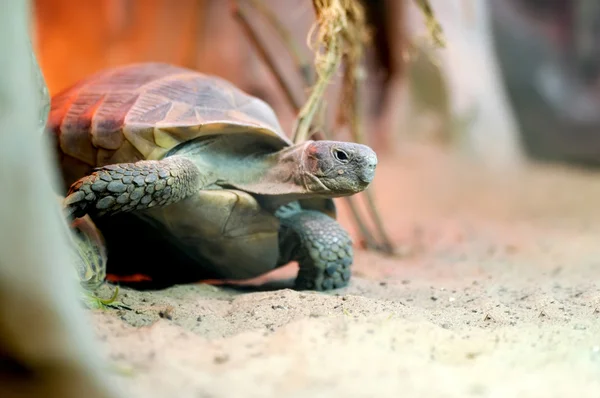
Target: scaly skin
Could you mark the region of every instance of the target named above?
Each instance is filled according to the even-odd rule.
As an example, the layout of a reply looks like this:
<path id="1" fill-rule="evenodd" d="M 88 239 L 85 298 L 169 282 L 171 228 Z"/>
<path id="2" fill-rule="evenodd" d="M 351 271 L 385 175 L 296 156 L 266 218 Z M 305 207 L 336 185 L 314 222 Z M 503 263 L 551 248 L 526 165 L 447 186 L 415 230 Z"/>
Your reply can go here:
<path id="1" fill-rule="evenodd" d="M 296 288 L 300 290 L 310 289 L 320 291 L 324 291 L 347 286 L 351 275 L 351 267 L 353 260 L 353 252 L 352 241 L 350 237 L 340 224 L 330 217 L 318 211 L 302 210 L 280 215 L 281 227 L 280 239 L 281 265 L 290 261 L 298 261 L 300 269 L 295 282 Z"/>
<path id="2" fill-rule="evenodd" d="M 68 194 L 63 203 L 65 207 L 67 215 L 77 218 L 86 214 L 103 216 L 127 211 L 146 209 L 157 205 L 164 206 L 181 200 L 199 189 L 199 171 L 192 161 L 182 157 L 173 156 L 159 161 L 153 160 L 145 160 L 134 163 L 123 163 L 103 166 L 91 174 L 77 181 L 71 186 Z"/>

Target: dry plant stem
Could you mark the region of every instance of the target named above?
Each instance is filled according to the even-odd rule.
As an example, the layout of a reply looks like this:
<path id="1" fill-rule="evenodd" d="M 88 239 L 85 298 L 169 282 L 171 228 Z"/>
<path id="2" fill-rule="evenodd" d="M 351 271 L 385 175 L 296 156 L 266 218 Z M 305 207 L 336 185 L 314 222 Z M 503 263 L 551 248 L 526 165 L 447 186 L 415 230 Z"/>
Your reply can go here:
<path id="1" fill-rule="evenodd" d="M 362 217 L 354 201 L 353 197 L 345 197 L 344 199 L 347 205 L 350 210 L 363 241 L 361 242 L 367 249 L 380 251 L 382 247 L 373 237 Z"/>
<path id="2" fill-rule="evenodd" d="M 428 0 L 414 0 L 423 15 L 425 19 L 425 24 L 429 32 L 430 37 L 434 44 L 440 47 L 445 47 L 446 44 L 443 32 L 441 26 L 434 15 L 433 10 Z"/>
<path id="3" fill-rule="evenodd" d="M 282 73 L 278 69 L 273 58 L 270 57 L 265 47 L 262 43 L 259 37 L 252 27 L 246 14 L 235 0 L 233 0 L 232 5 L 234 15 L 238 20 L 246 35 L 256 50 L 263 61 L 272 72 L 288 101 L 288 102 L 293 109 L 298 109 L 300 103 L 301 103 L 283 77 Z"/>
<path id="4" fill-rule="evenodd" d="M 322 100 L 318 113 L 316 117 L 316 121 L 314 124 L 314 129 L 320 132 L 323 137 L 322 139 L 331 140 L 332 136 L 331 132 L 326 128 L 327 124 L 327 104 L 325 100 Z"/>
<path id="5" fill-rule="evenodd" d="M 316 83 L 313 87 L 308 100 L 300 110 L 294 130 L 294 142 L 299 143 L 305 141 L 308 137 L 313 120 L 321 102 L 326 89 L 334 74 L 337 71 L 340 64 L 344 48 L 343 47 L 344 42 L 343 33 L 346 28 L 343 12 L 335 15 L 335 12 L 324 18 L 325 9 L 333 4 L 326 5 L 320 1 L 313 0 L 313 6 L 315 10 L 316 18 L 316 25 L 313 25 L 313 29 L 318 25 L 320 25 L 318 30 L 317 41 L 318 48 L 315 56 L 315 65 L 317 69 L 318 78 Z M 321 53 L 321 47 L 324 47 L 324 53 Z M 312 28 L 309 36 L 312 34 Z"/>
<path id="6" fill-rule="evenodd" d="M 358 63 L 355 59 L 349 62 L 349 57 L 345 55 L 344 59 L 347 67 L 344 77 L 344 86 L 346 101 L 340 104 L 340 115 L 345 122 L 350 124 L 350 129 L 355 142 L 361 143 L 365 142 L 363 131 L 361 127 L 360 112 L 360 105 L 358 93 Z M 385 229 L 375 202 L 372 187 L 369 187 L 364 193 L 367 203 L 367 208 L 375 226 L 378 235 L 382 243 L 377 249 L 387 254 L 393 254 L 394 248 L 392 243 Z M 358 213 L 355 217 L 358 223 Z"/>
<path id="7" fill-rule="evenodd" d="M 326 89 L 329 83 L 340 63 L 341 57 L 334 51 L 329 51 L 326 61 L 327 65 L 322 74 L 319 76 L 317 81 L 313 88 L 308 100 L 302 108 L 299 113 L 294 133 L 294 143 L 300 143 L 307 140 L 313 120 L 321 102 Z"/>
<path id="8" fill-rule="evenodd" d="M 395 253 L 395 249 L 393 244 L 388 235 L 383 225 L 383 223 L 376 205 L 375 200 L 372 189 L 370 188 L 364 191 L 367 201 L 367 208 L 372 218 L 379 236 L 382 241 L 382 245 L 379 246 L 379 249 L 386 254 L 391 255 Z"/>
<path id="9" fill-rule="evenodd" d="M 233 8 L 234 14 L 237 18 L 253 46 L 265 64 L 274 76 L 287 99 L 294 112 L 298 113 L 303 103 L 298 99 L 293 90 L 277 67 L 275 61 L 266 49 L 258 35 L 250 23 L 245 12 L 243 12 L 235 0 L 233 0 Z M 301 65 L 298 65 L 298 70 L 306 85 L 306 75 L 302 71 Z M 313 132 L 314 139 L 323 139 L 322 132 Z M 289 32 L 285 37 L 289 38 L 290 42 L 283 41 L 288 47 L 293 41 Z M 281 25 L 280 29 L 285 30 Z"/>
<path id="10" fill-rule="evenodd" d="M 357 143 L 365 143 L 365 138 L 362 131 L 359 111 L 360 107 L 358 96 L 358 66 L 355 60 L 351 60 L 347 55 L 343 57 L 346 68 L 344 75 L 342 87 L 343 91 L 342 100 L 339 105 L 338 112 L 338 122 L 348 124 L 353 138 Z"/>

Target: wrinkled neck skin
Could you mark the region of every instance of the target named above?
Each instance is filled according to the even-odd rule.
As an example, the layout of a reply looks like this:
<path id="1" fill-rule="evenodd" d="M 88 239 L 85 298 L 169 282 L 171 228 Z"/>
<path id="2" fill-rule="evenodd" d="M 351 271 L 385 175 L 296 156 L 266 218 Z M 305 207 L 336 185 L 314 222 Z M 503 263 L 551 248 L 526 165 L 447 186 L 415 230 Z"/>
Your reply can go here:
<path id="1" fill-rule="evenodd" d="M 264 165 L 268 165 L 261 176 L 255 182 L 243 186 L 239 184 L 238 189 L 253 193 L 263 208 L 273 212 L 290 203 L 300 199 L 334 197 L 340 195 L 335 195 L 317 178 L 306 168 L 308 152 L 306 148 L 312 141 L 307 142 L 282 149 L 265 157 Z"/>
<path id="2" fill-rule="evenodd" d="M 247 185 L 246 188 L 240 188 L 256 194 L 269 195 L 296 195 L 295 199 L 315 197 L 328 197 L 331 193 L 329 189 L 323 185 L 321 181 L 313 175 L 310 171 L 306 169 L 308 152 L 306 149 L 313 141 L 307 141 L 307 142 L 289 147 L 284 148 L 277 152 L 265 156 L 264 163 L 266 167 L 261 176 L 254 182 Z"/>
<path id="3" fill-rule="evenodd" d="M 228 135 L 217 136 L 195 141 L 181 147 L 166 156 L 185 156 L 194 162 L 201 172 L 201 189 L 238 189 L 256 195 L 260 202 L 271 203 L 268 207 L 273 208 L 302 198 L 323 197 L 332 197 L 329 190 L 315 177 L 305 169 L 307 152 L 306 148 L 312 141 L 284 148 L 275 152 L 266 144 L 250 135 L 246 136 L 236 134 L 236 136 Z"/>

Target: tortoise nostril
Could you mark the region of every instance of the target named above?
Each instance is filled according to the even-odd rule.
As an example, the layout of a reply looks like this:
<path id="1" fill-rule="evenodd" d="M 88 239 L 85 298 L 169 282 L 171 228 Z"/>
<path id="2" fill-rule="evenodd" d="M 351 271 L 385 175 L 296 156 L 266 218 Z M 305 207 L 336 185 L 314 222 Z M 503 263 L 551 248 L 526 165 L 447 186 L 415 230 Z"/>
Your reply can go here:
<path id="1" fill-rule="evenodd" d="M 367 157 L 366 161 L 367 167 L 371 169 L 375 169 L 378 163 L 378 160 L 375 154 L 372 155 Z"/>

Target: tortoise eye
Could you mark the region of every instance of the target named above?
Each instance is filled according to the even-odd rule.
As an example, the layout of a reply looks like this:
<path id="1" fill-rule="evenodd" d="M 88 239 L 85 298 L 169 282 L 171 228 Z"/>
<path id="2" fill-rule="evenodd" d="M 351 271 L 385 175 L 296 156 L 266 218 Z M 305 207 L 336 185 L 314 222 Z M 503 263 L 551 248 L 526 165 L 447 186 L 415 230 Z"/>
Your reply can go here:
<path id="1" fill-rule="evenodd" d="M 335 149 L 333 152 L 335 158 L 339 161 L 343 163 L 347 163 L 349 161 L 349 157 L 347 153 L 344 151 L 340 149 Z"/>

